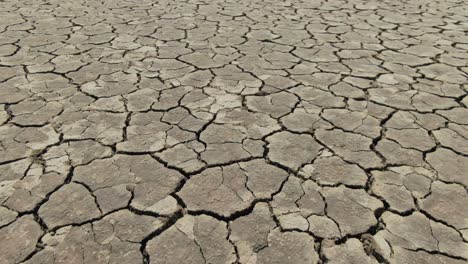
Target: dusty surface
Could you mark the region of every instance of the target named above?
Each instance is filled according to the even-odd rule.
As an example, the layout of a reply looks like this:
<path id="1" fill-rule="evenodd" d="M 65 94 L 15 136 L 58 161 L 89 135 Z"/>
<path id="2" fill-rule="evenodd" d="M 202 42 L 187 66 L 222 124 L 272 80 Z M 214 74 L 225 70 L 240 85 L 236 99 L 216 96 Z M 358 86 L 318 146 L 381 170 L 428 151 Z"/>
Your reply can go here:
<path id="1" fill-rule="evenodd" d="M 56 264 L 121 263 L 267 264 L 338 263 L 431 263 L 460 264 L 468 261 L 468 5 L 464 0 L 311 1 L 195 0 L 139 1 L 117 0 L 62 0 L 32 1 L 5 0 L 0 2 L 0 263 Z"/>

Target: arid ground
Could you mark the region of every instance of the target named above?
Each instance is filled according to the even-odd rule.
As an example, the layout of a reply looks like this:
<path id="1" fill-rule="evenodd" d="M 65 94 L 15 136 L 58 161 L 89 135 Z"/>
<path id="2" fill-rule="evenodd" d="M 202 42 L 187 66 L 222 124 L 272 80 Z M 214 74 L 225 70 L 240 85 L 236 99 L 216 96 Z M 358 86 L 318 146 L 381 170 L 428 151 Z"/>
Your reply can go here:
<path id="1" fill-rule="evenodd" d="M 468 6 L 467 0 L 27 0 L 0 0 L 0 264 L 59 264 L 313 264 L 317 263 L 368 264 L 463 264 L 468 262 Z"/>

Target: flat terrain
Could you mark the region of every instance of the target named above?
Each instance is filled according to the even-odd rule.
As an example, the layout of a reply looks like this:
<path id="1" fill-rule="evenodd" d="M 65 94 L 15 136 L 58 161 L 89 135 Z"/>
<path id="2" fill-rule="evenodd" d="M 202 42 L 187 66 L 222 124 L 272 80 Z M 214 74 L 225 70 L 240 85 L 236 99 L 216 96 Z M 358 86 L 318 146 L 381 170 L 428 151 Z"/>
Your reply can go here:
<path id="1" fill-rule="evenodd" d="M 387 0 L 379 1 L 343 0 L 133 0 L 0 0 L 0 264 L 142 264 L 313 264 L 317 263 L 370 264 L 464 264 L 468 259 L 468 2 L 461 0 Z"/>

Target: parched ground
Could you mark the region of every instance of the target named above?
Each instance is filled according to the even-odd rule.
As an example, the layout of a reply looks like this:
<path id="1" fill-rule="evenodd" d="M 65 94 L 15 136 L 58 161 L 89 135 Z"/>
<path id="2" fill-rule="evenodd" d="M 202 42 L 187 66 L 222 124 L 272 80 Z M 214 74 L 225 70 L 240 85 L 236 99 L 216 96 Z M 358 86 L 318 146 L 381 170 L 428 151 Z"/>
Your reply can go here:
<path id="1" fill-rule="evenodd" d="M 377 263 L 414 264 L 460 264 L 468 262 L 468 2 L 461 0 L 394 0 L 372 1 L 350 0 L 51 0 L 1 0 L 0 5 L 0 263 L 55 264 L 147 263 L 162 264 L 311 264 L 318 263 L 373 264 Z"/>

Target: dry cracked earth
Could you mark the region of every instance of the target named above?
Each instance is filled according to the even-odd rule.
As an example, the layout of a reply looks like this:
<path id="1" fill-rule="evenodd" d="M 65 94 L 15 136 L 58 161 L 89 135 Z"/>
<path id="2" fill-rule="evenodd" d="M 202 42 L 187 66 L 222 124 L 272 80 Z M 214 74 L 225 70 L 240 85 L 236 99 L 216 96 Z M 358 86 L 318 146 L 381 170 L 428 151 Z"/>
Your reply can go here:
<path id="1" fill-rule="evenodd" d="M 468 262 L 468 4 L 462 0 L 393 0 L 371 1 L 349 0 L 207 0 L 102 0 L 1 0 L 0 7 L 0 264 L 178 263 L 215 264 L 413 263 L 460 264 Z"/>

